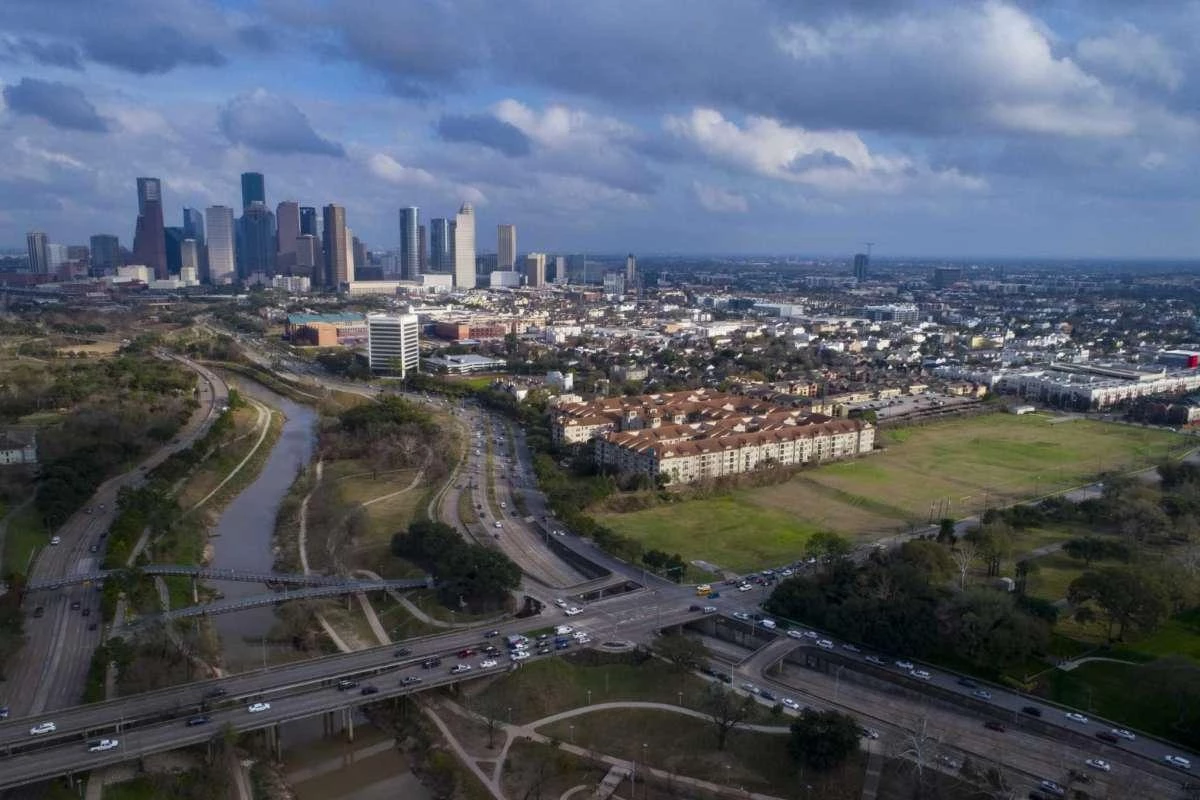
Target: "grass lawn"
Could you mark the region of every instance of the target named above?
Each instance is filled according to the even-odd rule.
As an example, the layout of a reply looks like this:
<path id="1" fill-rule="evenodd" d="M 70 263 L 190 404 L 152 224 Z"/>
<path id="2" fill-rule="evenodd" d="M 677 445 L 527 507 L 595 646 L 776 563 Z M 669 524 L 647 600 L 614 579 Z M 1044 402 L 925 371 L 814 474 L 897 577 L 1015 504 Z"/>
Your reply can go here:
<path id="1" fill-rule="evenodd" d="M 602 516 L 601 521 L 621 533 L 639 540 L 647 547 L 682 555 L 685 560 L 701 559 L 726 569 L 742 572 L 759 566 L 793 560 L 802 554 L 808 538 L 821 529 L 820 525 L 777 509 L 759 505 L 743 494 L 735 494 L 662 506 L 628 514 Z"/>
<path id="2" fill-rule="evenodd" d="M 1154 679 L 1145 677 L 1147 666 L 1107 662 L 1089 662 L 1069 672 L 1056 670 L 1048 675 L 1046 686 L 1048 695 L 1053 700 L 1076 707 L 1121 723 L 1131 728 L 1175 740 L 1179 740 L 1179 734 L 1170 727 L 1178 715 L 1177 700 L 1166 696 L 1152 697 L 1151 693 L 1141 693 L 1138 689 Z"/>
<path id="3" fill-rule="evenodd" d="M 1164 431 L 1080 419 L 1052 424 L 1046 417 L 993 414 L 883 432 L 884 453 L 806 470 L 785 484 L 738 490 L 720 496 L 625 513 L 597 513 L 603 523 L 652 547 L 681 554 L 686 560 L 703 559 L 739 571 L 783 562 L 799 556 L 809 535 L 816 530 L 831 530 L 856 539 L 871 539 L 945 516 L 962 518 L 992 507 L 1082 484 L 1101 472 L 1151 466 L 1167 456 L 1181 454 L 1192 447 L 1190 438 Z M 1018 546 L 1032 550 L 1067 534 L 1049 529 L 1024 533 Z"/>
<path id="4" fill-rule="evenodd" d="M 1140 657 L 1149 659 L 1173 656 L 1184 656 L 1200 663 L 1200 609 L 1194 609 L 1168 619 L 1153 633 L 1146 637 L 1128 644 L 1115 656 L 1124 659 L 1127 654 L 1135 660 Z"/>
<path id="5" fill-rule="evenodd" d="M 39 514 L 32 504 L 23 510 L 13 515 L 9 522 L 4 541 L 3 569 L 26 573 L 31 553 L 38 548 L 48 545 L 49 537 L 43 525 Z"/>
<path id="6" fill-rule="evenodd" d="M 759 791 L 785 797 L 857 797 L 861 795 L 861 784 L 865 760 L 859 755 L 840 768 L 823 775 L 809 775 L 801 782 L 787 751 L 788 735 L 734 731 L 730 734 L 726 751 L 717 750 L 714 728 L 710 722 L 665 711 L 628 709 L 605 711 L 580 716 L 544 727 L 539 732 L 564 742 L 574 741 L 577 745 L 620 758 L 632 760 L 676 773 L 742 789 L 749 792 Z M 806 796 L 806 785 L 812 785 L 813 793 Z"/>
<path id="7" fill-rule="evenodd" d="M 478 711 L 489 708 L 512 710 L 512 722 L 522 724 L 573 708 L 587 705 L 590 698 L 592 704 L 622 700 L 651 701 L 678 704 L 681 691 L 684 706 L 695 707 L 708 684 L 692 674 L 674 672 L 670 665 L 657 660 L 649 660 L 639 665 L 617 664 L 584 667 L 568 656 L 528 663 L 491 684 L 471 700 L 471 706 Z"/>

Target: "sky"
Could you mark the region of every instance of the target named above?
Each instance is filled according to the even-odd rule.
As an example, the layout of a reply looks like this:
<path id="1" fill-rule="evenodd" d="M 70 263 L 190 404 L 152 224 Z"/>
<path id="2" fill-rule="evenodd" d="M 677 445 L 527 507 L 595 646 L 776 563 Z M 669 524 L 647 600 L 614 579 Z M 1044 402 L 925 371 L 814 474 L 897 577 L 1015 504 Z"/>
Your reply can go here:
<path id="1" fill-rule="evenodd" d="M 503 0 L 2 0 L 0 24 L 0 246 L 23 247 L 26 231 L 43 229 L 55 243 L 84 243 L 91 233 L 115 233 L 129 247 L 136 214 L 136 176 L 161 177 L 168 224 L 179 225 L 182 206 L 240 205 L 239 173 L 264 172 L 268 203 L 342 204 L 350 227 L 374 250 L 398 246 L 398 207 L 417 205 L 423 219 L 452 215 L 465 200 L 477 209 L 479 251 L 495 251 L 495 224 L 516 223 L 519 251 L 850 255 L 871 241 L 877 256 L 1191 258 L 1200 250 L 1200 3 L 1186 0 L 983 0 L 839 0 Z"/>

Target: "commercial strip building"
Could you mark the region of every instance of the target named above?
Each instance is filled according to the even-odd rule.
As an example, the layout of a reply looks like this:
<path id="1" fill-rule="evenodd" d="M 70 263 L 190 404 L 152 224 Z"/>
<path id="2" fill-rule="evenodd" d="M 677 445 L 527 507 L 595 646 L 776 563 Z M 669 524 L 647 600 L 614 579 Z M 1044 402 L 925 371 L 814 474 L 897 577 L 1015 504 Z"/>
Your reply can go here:
<path id="1" fill-rule="evenodd" d="M 1200 389 L 1200 369 L 1173 370 L 1121 364 L 1055 362 L 1047 366 L 1021 369 L 974 370 L 968 367 L 946 366 L 935 368 L 934 373 L 942 377 L 965 379 L 990 387 L 992 391 L 1002 394 L 1013 394 L 1025 399 L 1051 406 L 1077 410 L 1097 410 L 1110 408 L 1123 402 L 1145 397 L 1188 393 Z"/>
<path id="2" fill-rule="evenodd" d="M 862 420 L 832 418 L 767 404 L 745 396 L 699 391 L 617 398 L 559 405 L 552 414 L 552 436 L 557 443 L 571 445 L 594 443 L 596 464 L 627 474 L 642 474 L 656 481 L 685 483 L 745 473 L 770 466 L 789 466 L 849 458 L 870 452 L 874 446 L 874 426 Z"/>
<path id="3" fill-rule="evenodd" d="M 366 340 L 368 336 L 367 320 L 363 314 L 353 313 L 333 313 L 329 314 L 289 314 L 285 326 L 285 335 L 293 344 L 323 347 L 358 344 Z"/>
<path id="4" fill-rule="evenodd" d="M 504 360 L 472 354 L 463 354 L 461 355 L 450 355 L 439 357 L 427 357 L 422 359 L 426 367 L 432 371 L 454 375 L 459 375 L 480 372 L 496 372 L 503 371 L 507 366 Z"/>
<path id="5" fill-rule="evenodd" d="M 397 314 L 369 314 L 366 318 L 368 333 L 368 359 L 371 372 L 404 378 L 411 371 L 419 371 L 420 360 L 419 347 L 420 323 L 415 313 Z"/>

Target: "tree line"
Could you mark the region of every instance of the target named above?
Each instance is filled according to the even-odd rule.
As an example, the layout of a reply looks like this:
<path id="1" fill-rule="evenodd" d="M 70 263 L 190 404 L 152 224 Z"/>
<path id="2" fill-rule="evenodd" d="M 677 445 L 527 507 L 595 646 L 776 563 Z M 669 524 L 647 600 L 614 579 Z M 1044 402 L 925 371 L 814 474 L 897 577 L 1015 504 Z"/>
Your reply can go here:
<path id="1" fill-rule="evenodd" d="M 456 529 L 443 523 L 429 520 L 418 520 L 392 538 L 391 553 L 411 561 L 425 569 L 437 579 L 439 600 L 449 608 L 467 608 L 474 613 L 503 608 L 511 592 L 520 586 L 521 569 L 502 552 L 465 540 Z"/>

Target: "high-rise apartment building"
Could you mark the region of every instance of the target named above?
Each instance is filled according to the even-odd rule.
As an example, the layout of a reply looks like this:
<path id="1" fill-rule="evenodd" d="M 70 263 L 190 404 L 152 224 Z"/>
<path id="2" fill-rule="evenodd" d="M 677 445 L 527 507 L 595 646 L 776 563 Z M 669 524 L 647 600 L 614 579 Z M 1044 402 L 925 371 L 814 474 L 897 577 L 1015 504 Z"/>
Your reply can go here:
<path id="1" fill-rule="evenodd" d="M 243 212 L 256 202 L 266 205 L 265 191 L 265 179 L 263 173 L 251 172 L 241 173 L 241 187 Z"/>
<path id="2" fill-rule="evenodd" d="M 637 262 L 635 255 L 631 253 L 627 256 L 625 268 L 625 284 L 627 288 L 636 288 L 638 279 Z"/>
<path id="3" fill-rule="evenodd" d="M 868 280 L 869 256 L 864 253 L 857 253 L 853 259 L 853 275 L 859 282 Z"/>
<path id="4" fill-rule="evenodd" d="M 515 269 L 517 248 L 516 227 L 512 224 L 499 224 L 497 228 L 498 243 L 497 256 L 497 270 L 510 271 Z"/>
<path id="5" fill-rule="evenodd" d="M 419 320 L 415 313 L 399 314 L 367 314 L 369 368 L 374 373 L 387 374 L 403 378 L 410 372 L 419 371 Z"/>
<path id="6" fill-rule="evenodd" d="M 415 207 L 407 207 L 399 209 L 400 276 L 401 280 L 414 281 L 419 279 L 420 269 L 419 209 Z"/>
<path id="7" fill-rule="evenodd" d="M 455 227 L 453 239 L 454 255 L 454 283 L 456 288 L 467 289 L 474 288 L 476 284 L 475 257 L 475 220 L 471 203 L 463 203 L 455 219 Z"/>
<path id="8" fill-rule="evenodd" d="M 567 260 L 565 256 L 555 256 L 555 283 L 564 285 L 568 283 L 567 264 Z"/>
<path id="9" fill-rule="evenodd" d="M 133 255 L 134 261 L 151 269 L 156 279 L 166 279 L 168 276 L 161 188 L 161 182 L 158 178 L 138 177 L 137 183 L 139 214 L 136 222 Z"/>
<path id="10" fill-rule="evenodd" d="M 276 241 L 275 216 L 263 202 L 254 201 L 246 208 L 239 221 L 237 255 L 239 277 L 245 279 L 257 273 L 267 276 L 274 275 Z"/>
<path id="11" fill-rule="evenodd" d="M 90 247 L 91 273 L 95 276 L 112 275 L 121 264 L 121 260 L 119 240 L 117 236 L 105 234 L 98 234 L 90 237 L 89 243 Z"/>
<path id="12" fill-rule="evenodd" d="M 331 203 L 323 208 L 324 263 L 323 285 L 335 289 L 342 284 L 349 282 L 351 275 L 349 271 L 352 255 L 346 233 L 345 208 Z"/>
<path id="13" fill-rule="evenodd" d="M 293 201 L 283 201 L 278 204 L 276 211 L 276 268 L 278 272 L 291 275 L 296 263 L 296 242 L 301 233 L 300 220 L 300 205 Z"/>
<path id="14" fill-rule="evenodd" d="M 432 272 L 448 272 L 452 270 L 453 264 L 451 253 L 453 246 L 453 241 L 450 231 L 450 221 L 445 218 L 435 218 L 430 220 L 429 235 L 430 252 L 429 265 Z"/>
<path id="15" fill-rule="evenodd" d="M 212 206 L 206 209 L 208 268 L 208 281 L 215 286 L 232 283 L 236 276 L 236 258 L 234 213 L 232 208 L 225 206 Z"/>
<path id="16" fill-rule="evenodd" d="M 528 253 L 525 260 L 525 272 L 527 285 L 531 287 L 541 287 L 546 285 L 546 255 L 543 253 Z"/>
<path id="17" fill-rule="evenodd" d="M 300 206 L 300 234 L 303 235 L 319 236 L 317 210 L 315 207 Z"/>
<path id="18" fill-rule="evenodd" d="M 27 234 L 27 247 L 29 267 L 30 272 L 37 274 L 49 274 L 50 268 L 48 250 L 48 237 L 44 232 L 32 231 Z"/>

